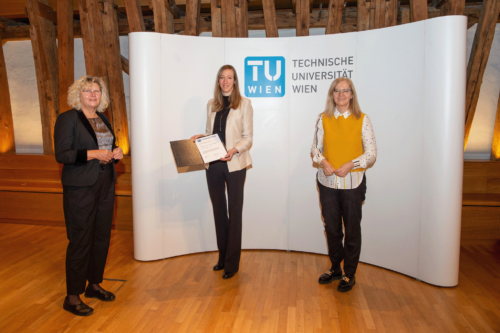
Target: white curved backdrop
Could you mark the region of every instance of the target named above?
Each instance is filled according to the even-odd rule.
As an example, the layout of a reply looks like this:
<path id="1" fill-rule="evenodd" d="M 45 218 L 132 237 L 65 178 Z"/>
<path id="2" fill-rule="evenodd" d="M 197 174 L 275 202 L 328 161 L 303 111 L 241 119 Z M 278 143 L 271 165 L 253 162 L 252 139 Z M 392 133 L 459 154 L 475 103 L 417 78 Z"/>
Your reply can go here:
<path id="1" fill-rule="evenodd" d="M 168 142 L 187 138 L 204 131 L 207 101 L 211 98 L 218 68 L 227 62 L 237 69 L 242 95 L 249 85 L 263 88 L 264 96 L 251 98 L 254 111 L 254 141 L 251 151 L 253 166 L 247 173 L 243 222 L 243 248 L 292 250 L 327 254 L 315 180 L 316 170 L 310 156 L 315 121 L 324 108 L 328 88 L 334 77 L 346 75 L 352 78 L 356 86 L 362 110 L 370 116 L 377 138 L 378 160 L 367 172 L 367 195 L 363 210 L 361 261 L 386 268 L 441 286 L 455 286 L 458 282 L 458 273 L 461 209 L 466 53 L 466 17 L 448 16 L 390 28 L 354 33 L 297 38 L 257 39 L 204 38 L 152 33 L 131 33 L 129 44 L 134 228 L 135 259 L 154 260 L 191 253 L 217 250 L 211 205 L 207 189 L 204 168 L 177 168 Z M 266 57 L 270 64 L 269 74 L 276 77 L 276 57 L 282 57 L 283 72 L 276 82 L 269 81 L 264 74 Z M 247 56 L 264 64 L 257 68 L 258 81 L 253 82 L 253 67 L 249 67 Z"/>

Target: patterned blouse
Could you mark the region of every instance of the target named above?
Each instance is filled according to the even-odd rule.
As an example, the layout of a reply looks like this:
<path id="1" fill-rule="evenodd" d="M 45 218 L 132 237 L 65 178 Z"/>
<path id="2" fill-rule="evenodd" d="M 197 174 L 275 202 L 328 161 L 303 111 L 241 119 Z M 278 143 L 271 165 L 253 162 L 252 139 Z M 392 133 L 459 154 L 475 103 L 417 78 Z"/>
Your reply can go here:
<path id="1" fill-rule="evenodd" d="M 95 118 L 88 118 L 89 121 L 96 135 L 98 142 L 99 149 L 104 149 L 112 151 L 113 137 L 111 132 L 99 116 Z M 100 164 L 107 164 L 109 163 L 100 160 Z"/>
<path id="2" fill-rule="evenodd" d="M 366 168 L 375 162 L 377 155 L 377 148 L 374 131 L 369 117 L 365 114 L 363 121 L 361 134 L 364 154 L 352 160 L 354 167 L 345 177 L 339 177 L 334 174 L 330 176 L 325 175 L 322 167 L 319 168 L 317 175 L 319 183 L 326 187 L 337 189 L 353 189 L 358 187 L 361 183 L 363 179 L 365 171 L 356 171 L 357 168 Z M 321 165 L 321 161 L 326 158 L 323 155 L 323 142 L 324 132 L 322 118 L 322 113 L 316 123 L 316 129 L 312 149 L 313 161 Z M 346 119 L 351 115 L 350 111 L 347 111 L 342 114 L 335 109 L 334 115 L 336 119 L 340 116 L 342 116 Z"/>

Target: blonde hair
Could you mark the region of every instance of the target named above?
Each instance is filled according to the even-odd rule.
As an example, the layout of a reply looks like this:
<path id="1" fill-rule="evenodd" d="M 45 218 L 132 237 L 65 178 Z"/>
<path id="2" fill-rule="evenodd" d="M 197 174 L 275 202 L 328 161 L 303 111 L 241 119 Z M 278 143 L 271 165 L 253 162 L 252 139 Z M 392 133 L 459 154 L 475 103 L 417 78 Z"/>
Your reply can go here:
<path id="1" fill-rule="evenodd" d="M 333 117 L 336 105 L 333 95 L 334 90 L 337 85 L 341 82 L 346 81 L 349 85 L 351 90 L 352 98 L 349 105 L 349 110 L 351 114 L 353 114 L 356 119 L 359 119 L 361 115 L 361 111 L 357 97 L 357 94 L 353 82 L 349 78 L 345 78 L 341 77 L 343 78 L 338 78 L 333 81 L 330 87 L 328 92 L 326 105 L 325 110 L 322 114 L 328 117 Z"/>
<path id="2" fill-rule="evenodd" d="M 89 86 L 93 86 L 94 83 L 98 85 L 100 89 L 101 93 L 101 97 L 100 102 L 97 108 L 97 111 L 102 112 L 108 107 L 110 100 L 108 90 L 104 81 L 102 78 L 89 75 L 85 75 L 77 80 L 69 87 L 68 92 L 68 96 L 67 101 L 70 106 L 77 110 L 81 110 L 81 102 L 80 95 L 82 90 Z"/>
<path id="3" fill-rule="evenodd" d="M 242 99 L 239 88 L 239 82 L 238 77 L 236 71 L 233 66 L 229 65 L 224 65 L 218 70 L 215 83 L 213 103 L 211 108 L 212 112 L 216 112 L 221 111 L 224 107 L 222 91 L 219 84 L 219 79 L 223 71 L 229 69 L 233 71 L 234 75 L 234 85 L 230 96 L 229 97 L 229 101 L 230 103 L 229 108 L 233 109 L 237 109 L 240 104 Z"/>

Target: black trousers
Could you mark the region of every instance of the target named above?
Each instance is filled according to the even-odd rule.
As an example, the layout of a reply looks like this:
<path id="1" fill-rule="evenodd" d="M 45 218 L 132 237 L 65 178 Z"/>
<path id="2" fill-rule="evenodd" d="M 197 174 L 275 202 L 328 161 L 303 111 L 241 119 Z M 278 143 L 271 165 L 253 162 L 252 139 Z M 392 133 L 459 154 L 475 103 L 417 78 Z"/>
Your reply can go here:
<path id="1" fill-rule="evenodd" d="M 92 186 L 77 187 L 73 186 L 63 186 L 63 203 L 67 235 L 69 242 L 66 255 L 66 283 L 68 295 L 78 295 L 84 293 L 87 279 L 90 284 L 102 283 L 104 270 L 109 248 L 115 196 L 115 184 L 113 178 L 113 166 L 109 164 L 100 166 L 98 181 Z"/>
<path id="2" fill-rule="evenodd" d="M 325 225 L 328 247 L 328 252 L 332 265 L 332 269 L 336 270 L 340 268 L 340 264 L 344 259 L 344 274 L 353 276 L 356 272 L 360 256 L 361 246 L 361 232 L 362 204 L 365 199 L 366 187 L 366 173 L 362 182 L 356 189 L 334 189 L 326 187 L 318 183 L 322 213 Z M 342 241 L 344 237 L 343 225 L 345 229 L 345 239 L 343 244 Z"/>
<path id="3" fill-rule="evenodd" d="M 246 168 L 238 171 L 229 172 L 227 163 L 222 161 L 218 161 L 210 164 L 209 168 L 206 172 L 209 193 L 212 203 L 216 230 L 217 244 L 219 251 L 219 259 L 218 264 L 223 265 L 226 273 L 234 273 L 238 271 L 241 254 L 242 222 L 242 217 L 244 190 L 244 184 L 246 176 Z M 228 196 L 228 205 L 226 201 L 226 185 Z"/>

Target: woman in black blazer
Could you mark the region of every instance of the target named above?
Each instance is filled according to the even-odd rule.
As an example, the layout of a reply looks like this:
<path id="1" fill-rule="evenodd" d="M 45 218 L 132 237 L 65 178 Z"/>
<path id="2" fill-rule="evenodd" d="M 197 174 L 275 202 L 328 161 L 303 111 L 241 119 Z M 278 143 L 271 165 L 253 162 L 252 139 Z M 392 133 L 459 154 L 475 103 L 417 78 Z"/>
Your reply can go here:
<path id="1" fill-rule="evenodd" d="M 79 294 L 85 293 L 85 297 L 99 299 L 103 301 L 113 301 L 116 295 L 103 289 L 99 285 L 103 280 L 104 269 L 109 247 L 114 206 L 116 173 L 114 166 L 123 156 L 123 150 L 115 145 L 115 136 L 108 119 L 102 112 L 106 109 L 109 103 L 109 95 L 103 79 L 91 76 L 83 76 L 68 89 L 68 104 L 74 108 L 61 114 L 57 118 L 54 133 L 56 161 L 64 164 L 62 172 L 63 204 L 67 234 L 69 241 L 66 256 L 66 275 L 67 295 L 63 304 L 64 309 L 76 315 L 87 316 L 93 313 L 93 309 L 81 301 Z M 87 279 L 89 285 L 85 288 Z"/>

